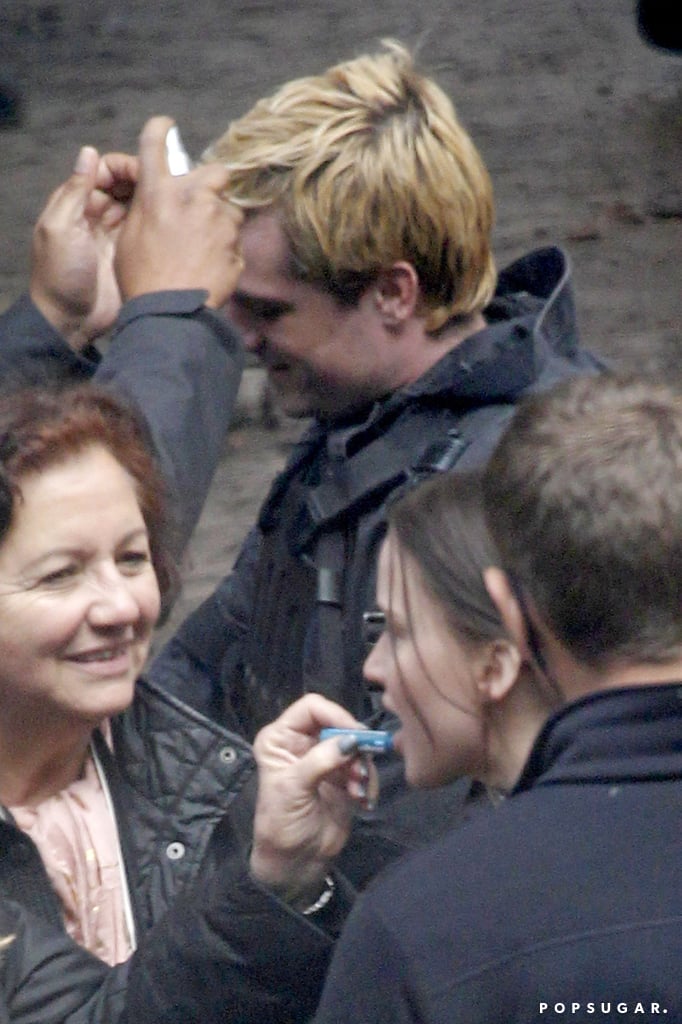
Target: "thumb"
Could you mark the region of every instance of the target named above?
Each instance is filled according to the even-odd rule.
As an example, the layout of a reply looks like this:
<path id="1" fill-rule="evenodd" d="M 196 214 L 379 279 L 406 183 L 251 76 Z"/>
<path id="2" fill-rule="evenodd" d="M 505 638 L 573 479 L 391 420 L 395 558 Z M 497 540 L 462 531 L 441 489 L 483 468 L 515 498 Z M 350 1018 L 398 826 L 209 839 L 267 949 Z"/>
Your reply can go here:
<path id="1" fill-rule="evenodd" d="M 343 766 L 348 764 L 358 756 L 356 743 L 350 747 L 336 738 L 324 740 L 311 748 L 298 762 L 298 770 L 300 776 L 308 788 L 314 789 L 329 776 Z M 348 736 L 342 739 L 347 740 Z"/>
<path id="2" fill-rule="evenodd" d="M 149 119 L 144 126 L 140 136 L 139 143 L 140 179 L 139 184 L 142 190 L 153 189 L 160 178 L 169 175 L 166 153 L 166 137 L 174 122 L 171 118 L 164 116 L 157 116 Z"/>
<path id="3" fill-rule="evenodd" d="M 74 174 L 84 178 L 83 184 L 89 192 L 94 186 L 96 178 L 99 161 L 99 155 L 96 149 L 90 146 L 83 146 L 79 152 L 74 167 Z"/>
<path id="4" fill-rule="evenodd" d="M 80 149 L 72 173 L 69 178 L 52 193 L 38 220 L 34 234 L 52 218 L 57 218 L 57 223 L 82 216 L 86 209 L 95 186 L 99 156 L 95 147 L 85 146 Z"/>

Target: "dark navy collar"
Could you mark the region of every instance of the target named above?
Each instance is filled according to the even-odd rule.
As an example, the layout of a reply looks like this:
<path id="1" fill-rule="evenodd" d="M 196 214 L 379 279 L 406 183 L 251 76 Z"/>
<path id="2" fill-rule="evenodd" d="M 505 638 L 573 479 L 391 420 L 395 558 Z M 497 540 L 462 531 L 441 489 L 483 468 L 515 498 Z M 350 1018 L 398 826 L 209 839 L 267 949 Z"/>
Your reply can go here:
<path id="1" fill-rule="evenodd" d="M 639 686 L 603 691 L 590 695 L 563 708 L 549 719 L 537 739 L 513 793 L 518 793 L 540 785 L 640 781 L 682 778 L 682 683 Z"/>

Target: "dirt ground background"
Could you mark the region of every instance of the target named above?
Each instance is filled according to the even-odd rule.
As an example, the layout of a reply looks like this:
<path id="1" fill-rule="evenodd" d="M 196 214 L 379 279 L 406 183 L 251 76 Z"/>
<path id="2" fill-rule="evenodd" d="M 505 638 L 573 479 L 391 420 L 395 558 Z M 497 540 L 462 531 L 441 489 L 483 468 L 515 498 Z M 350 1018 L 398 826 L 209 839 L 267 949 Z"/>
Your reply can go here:
<path id="1" fill-rule="evenodd" d="M 418 50 L 420 65 L 435 75 L 453 98 L 492 172 L 497 198 L 496 252 L 500 266 L 538 244 L 561 243 L 573 258 L 579 316 L 584 340 L 619 366 L 663 375 L 682 384 L 680 274 L 682 251 L 682 58 L 648 46 L 636 34 L 633 0 L 382 0 L 370 4 L 352 0 L 227 0 L 50 0 L 0 0 L 0 80 L 12 81 L 26 97 L 20 126 L 0 131 L 0 310 L 26 287 L 30 228 L 49 192 L 68 174 L 79 145 L 86 142 L 104 149 L 135 149 L 137 133 L 148 115 L 163 113 L 176 117 L 189 150 L 196 155 L 240 112 L 288 78 L 321 70 L 330 63 L 370 49 L 384 36 L 396 37 Z M 195 604 L 228 569 L 256 508 L 298 428 L 288 421 L 268 430 L 253 414 L 259 377 L 250 372 L 240 422 L 233 430 L 188 558 L 185 591 L 173 621 Z"/>

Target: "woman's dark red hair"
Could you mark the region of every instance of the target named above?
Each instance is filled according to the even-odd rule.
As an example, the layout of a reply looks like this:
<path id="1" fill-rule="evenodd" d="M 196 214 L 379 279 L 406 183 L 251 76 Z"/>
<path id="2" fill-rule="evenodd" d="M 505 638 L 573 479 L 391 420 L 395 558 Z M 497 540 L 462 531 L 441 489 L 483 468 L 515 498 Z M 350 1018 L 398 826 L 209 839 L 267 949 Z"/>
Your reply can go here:
<path id="1" fill-rule="evenodd" d="M 131 408 L 108 391 L 90 384 L 64 389 L 33 387 L 0 396 L 0 545 L 11 526 L 21 494 L 21 479 L 27 475 L 39 473 L 94 445 L 104 446 L 135 481 L 141 513 L 148 531 L 152 559 L 165 609 L 176 591 L 177 571 L 170 552 L 166 489 L 152 450 L 145 424 Z"/>

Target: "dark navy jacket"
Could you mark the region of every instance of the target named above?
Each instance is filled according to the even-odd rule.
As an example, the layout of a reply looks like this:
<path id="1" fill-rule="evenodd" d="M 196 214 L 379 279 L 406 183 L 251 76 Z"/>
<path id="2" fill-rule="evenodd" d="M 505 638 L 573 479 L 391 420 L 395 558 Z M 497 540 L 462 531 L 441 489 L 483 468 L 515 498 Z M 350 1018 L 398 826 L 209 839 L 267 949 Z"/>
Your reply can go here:
<path id="1" fill-rule="evenodd" d="M 568 706 L 553 717 L 540 735 L 516 790 L 496 812 L 482 817 L 388 870 L 358 901 L 337 948 L 315 1024 L 417 1024 L 585 1024 L 590 1021 L 663 1023 L 682 1019 L 682 684 L 605 691 Z"/>

